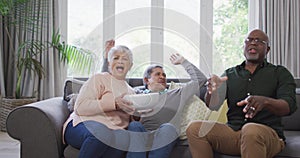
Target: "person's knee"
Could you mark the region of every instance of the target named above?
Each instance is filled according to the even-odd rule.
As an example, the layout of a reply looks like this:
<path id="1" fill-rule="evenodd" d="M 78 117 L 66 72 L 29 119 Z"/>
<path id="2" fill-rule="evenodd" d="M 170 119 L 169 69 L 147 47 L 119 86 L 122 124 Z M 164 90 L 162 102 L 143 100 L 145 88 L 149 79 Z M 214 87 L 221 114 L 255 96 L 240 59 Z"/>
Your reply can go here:
<path id="1" fill-rule="evenodd" d="M 242 134 L 256 135 L 259 129 L 259 126 L 261 125 L 254 123 L 248 123 L 244 125 L 241 130 L 242 132 Z"/>
<path id="2" fill-rule="evenodd" d="M 170 123 L 165 123 L 161 125 L 160 128 L 161 129 L 169 130 L 172 131 L 176 131 L 176 129 L 174 125 Z"/>
<path id="3" fill-rule="evenodd" d="M 186 133 L 187 137 L 198 136 L 199 134 L 199 132 L 202 122 L 191 122 L 188 126 L 186 130 Z"/>
<path id="4" fill-rule="evenodd" d="M 244 125 L 241 130 L 241 137 L 242 137 L 241 141 L 246 142 L 254 142 L 258 140 L 261 140 L 262 135 L 259 134 L 260 132 L 259 133 L 260 129 L 259 131 L 260 126 L 258 124 L 254 123 L 248 123 Z"/>
<path id="5" fill-rule="evenodd" d="M 166 123 L 162 124 L 159 128 L 156 133 L 156 135 L 167 135 L 177 137 L 179 132 L 178 132 L 176 128 L 173 124 L 169 123 Z"/>

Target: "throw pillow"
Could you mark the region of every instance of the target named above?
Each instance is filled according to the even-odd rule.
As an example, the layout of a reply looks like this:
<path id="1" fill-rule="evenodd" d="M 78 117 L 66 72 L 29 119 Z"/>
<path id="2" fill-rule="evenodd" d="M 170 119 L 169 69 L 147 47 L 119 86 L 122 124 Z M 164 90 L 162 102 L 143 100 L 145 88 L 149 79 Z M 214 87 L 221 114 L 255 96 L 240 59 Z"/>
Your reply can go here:
<path id="1" fill-rule="evenodd" d="M 84 83 L 86 81 L 75 79 L 69 79 L 65 81 L 64 92 L 64 100 L 68 102 L 68 100 L 69 102 L 71 98 L 69 97 L 68 96 L 74 93 L 74 94 L 78 94 L 81 87 Z"/>
<path id="2" fill-rule="evenodd" d="M 183 109 L 181 121 L 180 138 L 182 140 L 187 138 L 186 133 L 186 129 L 191 121 L 196 120 L 208 120 L 209 117 L 211 113 L 211 111 L 205 104 L 198 96 L 194 95 L 187 103 Z M 181 87 L 184 84 L 182 83 L 176 83 L 172 81 L 171 82 L 169 89 L 173 89 Z"/>
<path id="3" fill-rule="evenodd" d="M 77 98 L 78 94 L 73 94 L 75 93 L 69 95 L 66 97 L 70 99 L 69 100 L 67 104 L 69 111 L 72 112 L 74 111 L 74 108 L 75 102 Z"/>
<path id="4" fill-rule="evenodd" d="M 81 87 L 84 83 L 85 81 L 74 79 L 69 79 L 65 81 L 64 93 L 64 97 L 63 97 L 66 102 L 67 102 L 67 106 L 70 112 L 72 112 L 74 109 L 75 102 L 78 94 Z"/>
<path id="5" fill-rule="evenodd" d="M 209 120 L 214 122 L 225 123 L 227 122 L 227 118 L 226 114 L 228 110 L 227 101 L 228 100 L 225 100 L 218 111 L 212 111 L 208 119 Z"/>

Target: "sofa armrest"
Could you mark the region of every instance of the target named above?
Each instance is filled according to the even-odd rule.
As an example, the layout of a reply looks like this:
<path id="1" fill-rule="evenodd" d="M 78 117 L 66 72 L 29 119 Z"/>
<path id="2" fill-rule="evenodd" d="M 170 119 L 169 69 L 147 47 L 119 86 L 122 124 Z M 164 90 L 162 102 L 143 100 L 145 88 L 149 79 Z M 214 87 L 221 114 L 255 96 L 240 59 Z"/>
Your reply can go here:
<path id="1" fill-rule="evenodd" d="M 64 146 L 62 142 L 62 129 L 63 125 L 69 114 L 66 103 L 62 97 L 57 97 L 25 105 L 17 108 L 12 111 L 9 115 L 6 122 L 7 130 L 8 134 L 13 138 L 19 140 L 21 144 L 21 158 L 34 158 L 38 157 L 49 158 L 59 158 L 63 157 L 63 152 Z"/>

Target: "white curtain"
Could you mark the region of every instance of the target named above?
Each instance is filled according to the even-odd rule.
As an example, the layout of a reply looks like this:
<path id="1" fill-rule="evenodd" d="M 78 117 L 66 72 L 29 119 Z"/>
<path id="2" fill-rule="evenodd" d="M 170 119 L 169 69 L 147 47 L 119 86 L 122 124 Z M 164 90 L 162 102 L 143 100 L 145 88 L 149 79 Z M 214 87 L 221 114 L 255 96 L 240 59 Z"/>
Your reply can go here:
<path id="1" fill-rule="evenodd" d="M 271 50 L 268 56 L 268 61 L 274 64 L 278 65 L 282 65 L 288 68 L 295 78 L 300 78 L 300 15 L 300 0 L 249 0 L 249 5 L 250 29 L 255 28 L 259 28 L 265 31 L 269 36 L 271 44 Z"/>
<path id="2" fill-rule="evenodd" d="M 59 0 L 33 0 L 29 2 L 33 5 L 35 11 L 40 11 L 40 19 L 38 24 L 41 29 L 41 31 L 26 32 L 26 30 L 21 30 L 19 27 L 17 31 L 23 33 L 18 36 L 13 36 L 14 43 L 9 43 L 5 30 L 1 26 L 1 30 L 0 45 L 3 47 L 0 47 L 0 62 L 1 66 L 0 71 L 0 80 L 1 96 L 14 96 L 15 89 L 16 83 L 16 69 L 14 63 L 8 63 L 8 61 L 16 61 L 9 58 L 15 58 L 16 51 L 10 47 L 13 45 L 17 49 L 21 35 L 21 41 L 27 40 L 33 38 L 43 41 L 51 41 L 52 39 L 53 32 L 59 30 L 60 23 L 59 14 Z M 30 76 L 29 73 L 24 74 L 24 79 L 22 82 L 22 96 L 31 96 L 34 94 L 41 100 L 57 96 L 62 96 L 63 92 L 63 85 L 67 75 L 66 72 L 66 68 L 63 63 L 61 63 L 56 50 L 52 48 L 48 48 L 45 52 L 39 55 L 37 59 L 40 61 L 44 68 L 45 73 L 44 77 L 40 79 L 36 76 Z M 15 33 L 16 25 L 9 28 L 12 35 L 16 34 Z M 4 19 L 0 18 L 1 25 Z"/>
<path id="3" fill-rule="evenodd" d="M 1 61 L 3 61 L 2 53 L 3 55 L 2 50 L 3 52 L 2 47 L 2 45 L 0 44 L 0 98 L 5 94 L 4 79 L 4 70 L 3 72 L 4 68 L 3 70 L 4 66 L 2 65 L 5 64 Z M 1 30 L 3 29 L 0 25 L 0 30 Z M 1 43 L 2 43 L 1 41 L 0 42 Z M 0 39 L 1 40 L 3 39 Z"/>
<path id="4" fill-rule="evenodd" d="M 41 99 L 45 99 L 58 96 L 62 96 L 63 94 L 63 90 L 64 82 L 67 76 L 67 69 L 65 65 L 60 61 L 59 56 L 57 50 L 52 49 L 48 49 L 49 52 L 43 55 L 41 58 L 43 65 L 46 71 L 45 74 L 47 75 L 42 79 L 41 79 L 38 86 L 40 95 L 39 98 Z M 44 34 L 43 38 L 46 40 L 51 41 L 53 30 L 56 31 L 60 30 L 59 26 L 60 26 L 60 16 L 59 8 L 61 3 L 60 0 L 48 0 L 49 8 L 49 17 L 47 21 L 48 25 L 48 28 L 44 30 Z"/>

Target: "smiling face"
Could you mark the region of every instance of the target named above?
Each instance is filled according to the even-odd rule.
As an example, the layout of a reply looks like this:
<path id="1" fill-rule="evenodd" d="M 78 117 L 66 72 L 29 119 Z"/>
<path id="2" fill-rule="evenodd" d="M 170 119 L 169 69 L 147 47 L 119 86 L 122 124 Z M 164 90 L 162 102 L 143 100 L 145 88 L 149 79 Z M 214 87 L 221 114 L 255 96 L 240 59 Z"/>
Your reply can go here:
<path id="1" fill-rule="evenodd" d="M 113 76 L 117 79 L 121 80 L 125 80 L 127 73 L 131 68 L 132 66 L 132 60 L 130 56 L 130 54 L 131 52 L 124 51 L 119 49 L 115 49 L 113 52 L 109 52 L 111 53 L 109 56 L 109 70 L 112 75 Z"/>
<path id="2" fill-rule="evenodd" d="M 268 37 L 263 31 L 259 30 L 252 30 L 254 31 L 250 32 L 248 36 L 245 40 L 244 51 L 244 55 L 246 59 L 246 62 L 255 63 L 255 64 L 262 63 L 270 49 L 268 45 L 269 41 Z"/>

